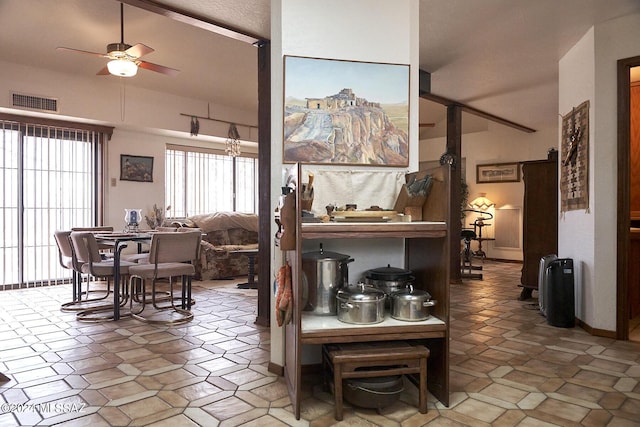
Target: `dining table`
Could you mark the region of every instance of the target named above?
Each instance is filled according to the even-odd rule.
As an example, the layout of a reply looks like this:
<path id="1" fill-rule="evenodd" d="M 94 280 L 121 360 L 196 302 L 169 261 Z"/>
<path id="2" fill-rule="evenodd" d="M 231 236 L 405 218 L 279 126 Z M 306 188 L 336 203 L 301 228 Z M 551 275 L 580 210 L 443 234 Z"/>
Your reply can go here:
<path id="1" fill-rule="evenodd" d="M 128 245 L 128 243 L 133 242 L 137 243 L 137 251 L 141 252 L 143 244 L 151 244 L 152 233 L 146 232 L 114 232 L 112 233 L 100 233 L 95 235 L 96 239 L 99 243 L 112 245 L 113 249 L 114 271 L 113 280 L 114 294 L 113 311 L 113 320 L 120 320 L 120 261 L 122 252 Z"/>

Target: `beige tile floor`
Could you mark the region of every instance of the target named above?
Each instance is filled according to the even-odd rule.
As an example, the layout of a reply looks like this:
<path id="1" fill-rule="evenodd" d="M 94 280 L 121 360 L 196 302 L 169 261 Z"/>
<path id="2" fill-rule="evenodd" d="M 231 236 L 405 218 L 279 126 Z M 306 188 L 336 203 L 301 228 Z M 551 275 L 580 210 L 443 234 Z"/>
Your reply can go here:
<path id="1" fill-rule="evenodd" d="M 95 426 L 326 426 L 330 425 L 373 426 L 636 426 L 640 424 L 640 343 L 624 342 L 590 336 L 579 328 L 567 329 L 550 327 L 535 309 L 536 300 L 518 301 L 519 264 L 485 262 L 484 281 L 470 281 L 452 286 L 451 407 L 445 408 L 430 395 L 429 413 L 420 415 L 415 408 L 418 393 L 409 383 L 399 401 L 379 412 L 345 406 L 345 420 L 338 424 L 333 418 L 332 396 L 321 389 L 317 375 L 305 376 L 302 420 L 294 420 L 283 379 L 268 372 L 270 330 L 254 325 L 257 290 L 236 290 L 232 282 L 195 282 L 195 321 L 175 327 L 150 326 L 131 319 L 93 324 L 78 323 L 72 314 L 59 312 L 59 306 L 71 293 L 66 286 L 0 292 L 0 371 L 11 379 L 0 386 L 0 426 L 33 425 Z"/>

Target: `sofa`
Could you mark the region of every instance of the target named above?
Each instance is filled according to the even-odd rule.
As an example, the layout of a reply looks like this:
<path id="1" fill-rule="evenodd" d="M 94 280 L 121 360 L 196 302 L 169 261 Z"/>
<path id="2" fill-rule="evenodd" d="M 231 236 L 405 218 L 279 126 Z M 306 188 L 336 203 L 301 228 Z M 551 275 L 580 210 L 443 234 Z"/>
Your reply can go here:
<path id="1" fill-rule="evenodd" d="M 169 224 L 163 224 L 171 226 L 199 228 L 203 233 L 200 254 L 200 259 L 196 265 L 195 279 L 200 280 L 225 279 L 248 274 L 248 257 L 241 253 L 232 253 L 236 250 L 251 249 L 258 249 L 258 217 L 254 214 L 235 212 L 216 212 L 216 213 L 197 215 L 181 220 L 171 220 Z"/>

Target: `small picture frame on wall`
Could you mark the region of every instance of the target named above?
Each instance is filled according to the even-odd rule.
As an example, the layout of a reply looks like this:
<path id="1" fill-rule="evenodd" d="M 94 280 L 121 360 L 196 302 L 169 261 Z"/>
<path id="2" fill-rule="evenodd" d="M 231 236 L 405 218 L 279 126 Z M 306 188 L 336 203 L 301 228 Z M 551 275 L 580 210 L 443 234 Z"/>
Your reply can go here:
<path id="1" fill-rule="evenodd" d="M 477 172 L 477 176 L 476 183 L 495 183 L 520 182 L 520 166 L 518 162 L 512 162 L 510 163 L 503 163 L 479 165 L 476 166 Z"/>
<path id="2" fill-rule="evenodd" d="M 120 180 L 124 181 L 153 182 L 153 157 L 129 155 L 125 154 L 121 154 L 120 163 Z"/>

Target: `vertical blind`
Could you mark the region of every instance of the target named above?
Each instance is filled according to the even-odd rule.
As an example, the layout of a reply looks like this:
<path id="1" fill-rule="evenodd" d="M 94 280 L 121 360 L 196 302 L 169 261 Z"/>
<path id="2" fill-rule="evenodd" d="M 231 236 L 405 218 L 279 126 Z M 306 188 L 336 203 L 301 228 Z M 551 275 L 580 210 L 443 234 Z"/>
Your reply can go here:
<path id="1" fill-rule="evenodd" d="M 88 226 L 96 224 L 98 207 L 101 133 L 97 131 L 11 121 L 0 120 L 0 227 L 2 231 L 0 251 L 0 289 L 40 286 L 54 284 L 67 279 L 71 275 L 59 265 L 58 252 L 53 236 L 54 230 L 69 229 L 73 226 Z"/>
<path id="2" fill-rule="evenodd" d="M 169 145 L 165 152 L 165 203 L 171 207 L 168 215 L 175 218 L 182 218 L 195 215 L 223 211 L 257 212 L 256 192 L 257 186 L 257 159 L 249 157 L 231 157 L 218 151 L 192 147 Z"/>

